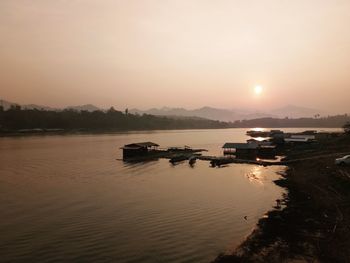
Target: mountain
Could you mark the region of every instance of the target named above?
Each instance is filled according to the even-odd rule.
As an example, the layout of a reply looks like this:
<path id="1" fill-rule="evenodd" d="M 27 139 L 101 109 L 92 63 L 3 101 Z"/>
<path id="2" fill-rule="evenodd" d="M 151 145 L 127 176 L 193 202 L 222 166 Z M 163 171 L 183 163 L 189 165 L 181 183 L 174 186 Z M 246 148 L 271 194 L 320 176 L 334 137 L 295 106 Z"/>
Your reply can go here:
<path id="1" fill-rule="evenodd" d="M 270 117 L 275 118 L 286 118 L 284 117 L 292 118 L 313 117 L 316 115 L 324 115 L 324 113 L 319 110 L 310 108 L 300 107 L 293 105 L 287 105 L 287 106 L 269 111 L 268 112 L 264 112 L 253 110 L 221 109 L 210 107 L 204 107 L 197 109 L 189 110 L 182 108 L 172 108 L 164 107 L 159 109 L 155 108 L 149 109 L 144 111 L 136 109 L 131 109 L 130 113 L 147 114 L 165 116 L 187 116 L 198 117 L 208 119 L 230 122 L 238 120 L 248 120 L 253 119 Z"/>
<path id="2" fill-rule="evenodd" d="M 208 119 L 230 122 L 243 119 L 252 119 L 264 117 L 277 117 L 270 114 L 260 112 L 250 111 L 243 111 L 224 109 L 220 109 L 206 106 L 198 109 L 189 110 L 182 108 L 172 108 L 164 107 L 160 109 L 154 108 L 144 111 L 136 109 L 131 109 L 130 113 L 147 114 L 165 116 L 177 116 L 198 117 Z"/>
<path id="3" fill-rule="evenodd" d="M 9 109 L 12 105 L 20 106 L 24 109 L 30 109 L 47 110 L 58 110 L 58 109 L 46 106 L 39 105 L 33 104 L 27 104 L 21 105 L 17 103 L 11 102 L 4 100 L 0 100 L 0 105 L 3 106 L 5 110 Z"/>
<path id="4" fill-rule="evenodd" d="M 95 106 L 91 104 L 85 104 L 87 105 L 73 106 L 66 107 L 66 109 L 70 109 L 78 111 L 87 111 L 91 112 L 95 111 L 102 110 L 102 109 Z"/>
<path id="5" fill-rule="evenodd" d="M 320 115 L 324 116 L 325 114 L 320 110 L 292 105 L 287 105 L 287 106 L 271 110 L 266 112 L 246 109 L 247 110 L 239 109 L 223 109 L 205 106 L 201 108 L 189 110 L 184 108 L 172 108 L 168 107 L 158 108 L 152 108 L 148 110 L 144 110 L 132 109 L 128 111 L 131 113 L 156 115 L 159 116 L 166 116 L 174 118 L 198 118 L 223 121 L 228 122 L 233 122 L 237 120 L 247 120 L 270 117 L 273 118 L 291 118 L 314 117 Z M 88 111 L 90 112 L 102 109 L 91 104 L 85 104 L 87 105 L 71 106 L 65 108 L 79 111 Z M 25 105 L 21 105 L 22 108 L 33 109 L 39 109 L 61 111 L 61 109 L 32 104 Z M 4 100 L 0 100 L 0 104 L 7 110 L 12 105 L 20 105 L 15 103 Z"/>
<path id="6" fill-rule="evenodd" d="M 172 108 L 164 107 L 159 109 L 157 108 L 153 108 L 144 111 L 136 109 L 131 109 L 130 111 L 131 113 L 146 114 L 162 116 L 166 116 L 179 117 L 179 116 L 186 117 L 196 117 L 210 119 L 230 120 L 235 117 L 231 115 L 233 114 L 233 113 L 227 110 L 216 109 L 214 108 L 205 107 L 198 109 L 193 110 L 189 110 L 182 108 Z"/>
<path id="7" fill-rule="evenodd" d="M 5 100 L 0 100 L 0 106 L 2 106 L 5 110 L 9 109 L 12 105 L 18 105 L 20 104 L 10 102 Z"/>
<path id="8" fill-rule="evenodd" d="M 324 112 L 321 111 L 316 109 L 308 108 L 304 107 L 300 107 L 293 105 L 288 105 L 286 106 L 281 108 L 275 109 L 271 111 L 272 114 L 277 116 L 281 118 L 286 118 L 284 117 L 293 118 L 313 117 L 320 115 L 324 115 Z"/>
<path id="9" fill-rule="evenodd" d="M 38 105 L 34 104 L 25 104 L 21 105 L 18 103 L 8 101 L 0 99 L 0 106 L 3 106 L 6 111 L 8 109 L 13 105 L 21 106 L 22 109 L 35 109 L 42 110 L 55 111 L 59 111 L 64 110 L 61 108 L 55 108 L 47 106 Z M 78 111 L 88 111 L 90 112 L 98 110 L 104 110 L 91 104 L 87 104 L 85 105 L 73 106 L 69 106 L 64 109 L 66 109 L 70 109 Z"/>
<path id="10" fill-rule="evenodd" d="M 39 105 L 33 104 L 25 104 L 27 105 L 22 105 L 21 104 L 22 108 L 27 109 L 36 109 L 41 110 L 54 111 L 58 111 L 59 109 L 46 106 Z"/>

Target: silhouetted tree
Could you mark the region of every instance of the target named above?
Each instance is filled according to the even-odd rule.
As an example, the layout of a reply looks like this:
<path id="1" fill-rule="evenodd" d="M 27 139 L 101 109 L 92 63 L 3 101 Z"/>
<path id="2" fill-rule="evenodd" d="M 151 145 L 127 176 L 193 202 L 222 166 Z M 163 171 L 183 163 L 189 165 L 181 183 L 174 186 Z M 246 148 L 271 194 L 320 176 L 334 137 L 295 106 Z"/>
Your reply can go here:
<path id="1" fill-rule="evenodd" d="M 350 122 L 347 122 L 347 123 L 343 125 L 343 127 L 345 134 L 350 135 Z"/>
<path id="2" fill-rule="evenodd" d="M 16 111 L 20 111 L 21 110 L 21 106 L 19 105 L 13 104 L 10 106 L 10 110 Z"/>
<path id="3" fill-rule="evenodd" d="M 108 113 L 112 113 L 117 111 L 113 108 L 115 107 L 110 107 L 110 110 L 109 108 Z"/>

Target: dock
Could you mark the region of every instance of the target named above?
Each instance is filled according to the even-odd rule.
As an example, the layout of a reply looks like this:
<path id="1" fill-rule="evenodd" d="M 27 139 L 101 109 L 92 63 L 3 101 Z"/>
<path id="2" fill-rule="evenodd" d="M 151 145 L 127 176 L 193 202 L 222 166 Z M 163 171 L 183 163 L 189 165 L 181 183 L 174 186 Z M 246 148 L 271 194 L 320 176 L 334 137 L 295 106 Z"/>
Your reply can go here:
<path id="1" fill-rule="evenodd" d="M 170 163 L 174 164 L 186 161 L 193 167 L 197 160 L 209 162 L 211 167 L 218 167 L 230 164 L 248 164 L 264 166 L 281 165 L 287 165 L 295 162 L 302 161 L 297 159 L 289 160 L 277 159 L 278 155 L 281 157 L 282 149 L 293 147 L 310 146 L 310 142 L 315 142 L 318 140 L 323 140 L 331 136 L 337 136 L 332 133 L 318 133 L 314 131 L 307 131 L 299 133 L 287 134 L 279 130 L 272 130 L 268 132 L 252 131 L 248 131 L 247 134 L 253 137 L 265 135 L 270 137 L 270 139 L 265 138 L 253 139 L 248 139 L 246 143 L 242 143 L 226 142 L 222 147 L 224 155 L 218 156 L 202 155 L 207 149 L 195 149 L 188 146 L 178 147 L 159 148 L 158 144 L 151 142 L 144 142 L 127 144 L 122 147 L 123 153 L 123 161 L 128 162 L 142 162 L 160 159 L 168 159 Z"/>
<path id="2" fill-rule="evenodd" d="M 125 145 L 121 148 L 123 151 L 123 161 L 130 162 L 141 162 L 149 160 L 160 159 L 160 158 L 167 159 L 172 163 L 176 163 L 182 161 L 188 160 L 192 157 L 200 157 L 201 153 L 207 151 L 206 149 L 195 149 L 188 146 L 180 147 L 170 147 L 163 149 L 159 148 L 158 144 L 151 142 L 141 142 L 139 143 L 134 143 Z"/>

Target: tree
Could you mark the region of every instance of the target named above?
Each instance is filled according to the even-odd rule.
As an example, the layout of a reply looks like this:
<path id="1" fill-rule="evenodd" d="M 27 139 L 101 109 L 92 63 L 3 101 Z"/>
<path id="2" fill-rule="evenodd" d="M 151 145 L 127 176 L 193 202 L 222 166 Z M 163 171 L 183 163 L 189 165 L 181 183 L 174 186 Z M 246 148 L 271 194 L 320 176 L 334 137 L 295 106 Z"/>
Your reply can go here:
<path id="1" fill-rule="evenodd" d="M 347 123 L 343 125 L 343 127 L 345 134 L 350 135 L 350 122 L 347 122 Z"/>
<path id="2" fill-rule="evenodd" d="M 113 113 L 116 112 L 116 111 L 113 106 L 111 107 L 110 108 L 107 112 L 109 113 Z"/>
<path id="3" fill-rule="evenodd" d="M 22 109 L 20 105 L 14 104 L 13 103 L 10 107 L 10 110 L 15 111 L 21 111 L 21 109 Z"/>

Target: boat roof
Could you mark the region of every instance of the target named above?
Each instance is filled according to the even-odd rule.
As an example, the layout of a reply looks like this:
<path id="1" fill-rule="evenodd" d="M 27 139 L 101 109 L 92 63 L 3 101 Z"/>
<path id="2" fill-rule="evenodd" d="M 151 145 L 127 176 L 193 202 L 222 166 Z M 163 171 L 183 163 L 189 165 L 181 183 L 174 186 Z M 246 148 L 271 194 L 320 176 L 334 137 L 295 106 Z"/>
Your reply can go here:
<path id="1" fill-rule="evenodd" d="M 135 143 L 124 145 L 125 146 L 121 148 L 123 149 L 135 149 L 149 147 L 158 147 L 159 145 L 155 143 L 151 142 L 138 142 L 140 143 Z"/>

